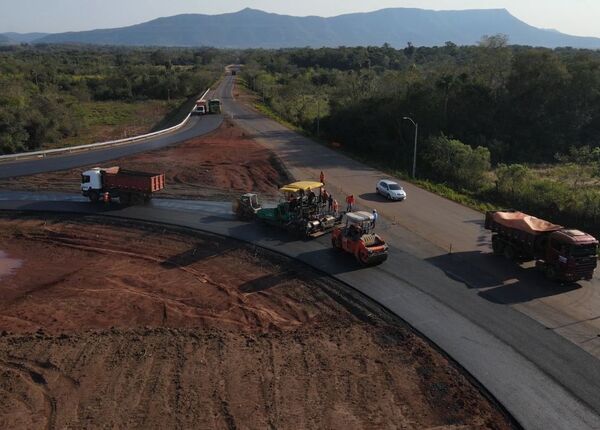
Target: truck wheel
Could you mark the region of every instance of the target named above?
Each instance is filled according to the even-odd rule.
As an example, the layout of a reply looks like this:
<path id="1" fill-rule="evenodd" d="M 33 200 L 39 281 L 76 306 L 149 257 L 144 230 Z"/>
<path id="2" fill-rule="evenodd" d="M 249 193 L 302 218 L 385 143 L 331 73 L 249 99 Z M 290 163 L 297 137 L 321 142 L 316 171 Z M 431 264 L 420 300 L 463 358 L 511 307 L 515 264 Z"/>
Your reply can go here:
<path id="1" fill-rule="evenodd" d="M 496 255 L 501 255 L 503 254 L 504 246 L 503 242 L 499 239 L 493 236 L 492 241 L 492 245 L 493 253 Z"/>
<path id="2" fill-rule="evenodd" d="M 514 260 L 516 256 L 516 254 L 514 248 L 510 245 L 506 245 L 505 247 L 504 245 L 503 253 L 504 257 L 509 260 Z"/>
<path id="3" fill-rule="evenodd" d="M 93 203 L 97 203 L 98 202 L 100 197 L 98 192 L 91 190 L 93 191 L 89 191 L 88 196 L 89 200 Z"/>
<path id="4" fill-rule="evenodd" d="M 356 255 L 357 260 L 363 265 L 367 265 L 368 263 L 368 252 L 364 249 L 362 250 L 360 250 Z"/>

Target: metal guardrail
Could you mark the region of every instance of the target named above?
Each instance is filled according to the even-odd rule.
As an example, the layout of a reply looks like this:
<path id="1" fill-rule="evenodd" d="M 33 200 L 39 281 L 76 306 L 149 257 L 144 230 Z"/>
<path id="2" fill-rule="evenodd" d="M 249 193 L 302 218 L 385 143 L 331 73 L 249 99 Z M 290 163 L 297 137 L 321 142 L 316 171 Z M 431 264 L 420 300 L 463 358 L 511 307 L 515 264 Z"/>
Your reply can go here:
<path id="1" fill-rule="evenodd" d="M 0 163 L 10 161 L 14 161 L 22 159 L 35 158 L 45 158 L 49 155 L 54 155 L 64 153 L 69 153 L 85 151 L 101 148 L 122 145 L 139 141 L 145 139 L 154 137 L 174 131 L 183 127 L 188 121 L 192 112 L 190 112 L 182 122 L 172 127 L 155 132 L 123 139 L 83 145 L 55 149 L 4 155 L 0 156 Z M 203 93 L 199 100 L 203 100 L 210 90 L 210 88 Z"/>

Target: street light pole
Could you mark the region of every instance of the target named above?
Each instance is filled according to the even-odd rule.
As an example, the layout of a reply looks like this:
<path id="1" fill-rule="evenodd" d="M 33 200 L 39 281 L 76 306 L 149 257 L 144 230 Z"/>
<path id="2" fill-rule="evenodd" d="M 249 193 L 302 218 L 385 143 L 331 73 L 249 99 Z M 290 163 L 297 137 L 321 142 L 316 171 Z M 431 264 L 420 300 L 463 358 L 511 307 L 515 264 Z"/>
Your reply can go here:
<path id="1" fill-rule="evenodd" d="M 321 137 L 320 136 L 320 100 L 321 99 L 317 98 L 317 138 Z"/>
<path id="2" fill-rule="evenodd" d="M 415 178 L 416 176 L 416 165 L 417 149 L 418 129 L 418 125 L 412 118 L 408 117 L 403 117 L 404 120 L 408 120 L 409 121 L 413 124 L 415 128 L 414 143 L 413 160 L 412 173 L 412 177 Z"/>

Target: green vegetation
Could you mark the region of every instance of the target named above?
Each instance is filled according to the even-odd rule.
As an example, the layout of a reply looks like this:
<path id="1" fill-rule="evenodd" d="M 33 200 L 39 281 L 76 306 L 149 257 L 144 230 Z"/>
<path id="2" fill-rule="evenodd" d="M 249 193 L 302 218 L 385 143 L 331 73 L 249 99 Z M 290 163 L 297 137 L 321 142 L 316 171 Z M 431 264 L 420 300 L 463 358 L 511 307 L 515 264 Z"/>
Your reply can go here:
<path id="1" fill-rule="evenodd" d="M 441 47 L 417 48 L 409 44 L 405 49 L 397 50 L 386 45 L 379 47 L 265 50 L 244 51 L 241 56 L 246 65 L 241 75 L 249 88 L 257 92 L 274 115 L 325 141 L 339 143 L 342 149 L 390 171 L 410 172 L 412 166 L 414 126 L 401 118 L 407 115 L 419 123 L 418 179 L 425 188 L 476 208 L 513 207 L 564 224 L 600 233 L 600 139 L 600 52 L 567 48 L 552 50 L 508 45 L 505 36 L 483 37 L 479 46 L 460 47 L 450 42 Z"/>
<path id="2" fill-rule="evenodd" d="M 24 46 L 0 47 L 0 154 L 35 150 L 43 147 L 67 144 L 86 143 L 107 131 L 92 133 L 94 127 L 133 125 L 146 121 L 142 106 L 146 102 L 149 110 L 160 108 L 160 117 L 151 114 L 147 116 L 157 122 L 171 109 L 175 109 L 186 99 L 192 97 L 215 81 L 221 73 L 224 65 L 231 61 L 229 53 L 208 48 L 200 49 L 171 49 L 59 46 L 43 45 L 34 47 Z M 148 130 L 153 124 L 145 124 Z"/>
<path id="3" fill-rule="evenodd" d="M 76 136 L 66 137 L 54 143 L 44 143 L 43 148 L 63 147 L 87 144 L 109 140 L 123 138 L 141 134 L 151 131 L 167 117 L 170 117 L 173 111 L 177 110 L 180 105 L 185 102 L 185 99 L 169 100 L 152 100 L 131 102 L 115 101 L 83 102 L 78 105 L 82 116 L 82 122 L 87 126 L 80 129 Z M 179 121 L 173 121 L 159 128 L 165 127 Z"/>

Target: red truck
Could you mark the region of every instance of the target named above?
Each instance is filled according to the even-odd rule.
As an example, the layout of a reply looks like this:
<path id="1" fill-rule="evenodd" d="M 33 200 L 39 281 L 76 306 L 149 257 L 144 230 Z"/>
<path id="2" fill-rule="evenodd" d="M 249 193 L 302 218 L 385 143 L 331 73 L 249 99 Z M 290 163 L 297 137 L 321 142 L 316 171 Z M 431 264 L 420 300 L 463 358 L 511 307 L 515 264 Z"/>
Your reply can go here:
<path id="1" fill-rule="evenodd" d="M 113 198 L 118 197 L 121 204 L 140 203 L 148 202 L 151 198 L 153 193 L 162 190 L 164 187 L 165 179 L 164 174 L 142 172 L 122 169 L 118 167 L 103 168 L 97 167 L 90 170 L 83 172 L 81 176 L 81 190 L 83 195 L 89 198 L 91 202 L 96 202 L 100 200 L 110 200 Z"/>
<path id="2" fill-rule="evenodd" d="M 574 282 L 585 279 L 590 281 L 597 265 L 598 242 L 593 236 L 575 229 L 566 229 L 562 226 L 556 225 L 544 220 L 513 210 L 507 211 L 487 211 L 485 221 L 485 228 L 492 231 L 492 246 L 494 254 L 503 255 L 508 259 L 520 261 L 535 261 L 537 267 L 543 270 L 547 278 L 560 281 Z"/>

